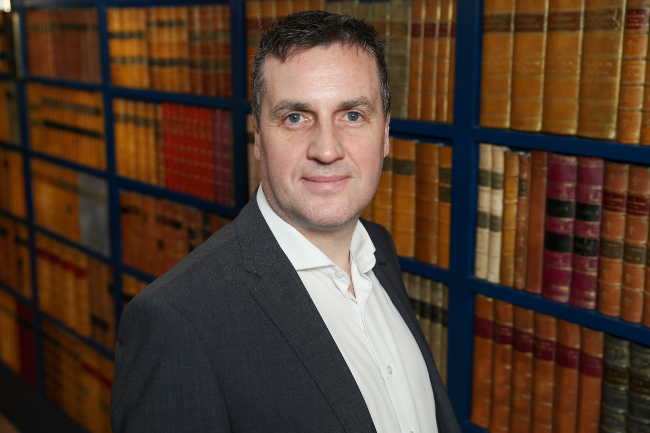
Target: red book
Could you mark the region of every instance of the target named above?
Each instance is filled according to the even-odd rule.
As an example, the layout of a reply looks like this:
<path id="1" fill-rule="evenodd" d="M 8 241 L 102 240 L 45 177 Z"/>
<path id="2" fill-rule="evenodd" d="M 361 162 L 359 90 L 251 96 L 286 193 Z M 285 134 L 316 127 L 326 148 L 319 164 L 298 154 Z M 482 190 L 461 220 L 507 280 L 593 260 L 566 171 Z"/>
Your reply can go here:
<path id="1" fill-rule="evenodd" d="M 572 271 L 572 260 L 577 168 L 577 157 L 548 153 L 548 174 L 545 229 L 542 296 L 553 301 L 565 303 L 569 301 Z"/>
<path id="2" fill-rule="evenodd" d="M 32 309 L 25 305 L 21 302 L 17 302 L 17 313 L 19 324 L 18 337 L 20 349 L 21 375 L 36 388 L 38 385 L 35 346 L 33 313 Z"/>
<path id="3" fill-rule="evenodd" d="M 573 272 L 571 283 L 570 304 L 577 307 L 588 309 L 595 309 L 597 297 L 598 279 L 598 261 L 604 174 L 604 162 L 601 158 L 578 157 L 578 183 L 576 195 L 575 228 L 574 235 L 573 258 L 572 266 Z"/>
<path id="4" fill-rule="evenodd" d="M 189 192 L 189 181 L 188 177 L 189 173 L 188 158 L 188 147 L 189 149 L 188 140 L 189 127 L 188 122 L 188 110 L 190 107 L 180 104 L 177 107 L 177 111 L 178 117 L 176 134 L 178 150 L 178 163 L 179 191 L 186 194 Z"/>
<path id="5" fill-rule="evenodd" d="M 172 118 L 173 104 L 162 102 L 162 137 L 164 145 L 165 176 L 165 188 L 174 190 L 175 180 L 175 173 L 173 165 L 173 146 L 172 141 L 173 135 L 172 126 Z"/>

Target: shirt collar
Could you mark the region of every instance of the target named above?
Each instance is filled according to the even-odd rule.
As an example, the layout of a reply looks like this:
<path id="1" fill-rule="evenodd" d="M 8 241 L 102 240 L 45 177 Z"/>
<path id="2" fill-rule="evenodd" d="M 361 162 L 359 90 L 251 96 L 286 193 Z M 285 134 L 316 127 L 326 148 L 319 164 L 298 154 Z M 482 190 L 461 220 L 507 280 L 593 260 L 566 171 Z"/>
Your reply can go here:
<path id="1" fill-rule="evenodd" d="M 283 251 L 287 256 L 296 271 L 322 267 L 336 266 L 326 255 L 306 238 L 296 229 L 284 220 L 270 207 L 260 184 L 256 197 L 259 208 L 264 218 Z M 350 251 L 354 262 L 362 273 L 366 273 L 373 268 L 376 262 L 374 254 L 375 248 L 365 228 L 359 220 L 353 233 Z"/>

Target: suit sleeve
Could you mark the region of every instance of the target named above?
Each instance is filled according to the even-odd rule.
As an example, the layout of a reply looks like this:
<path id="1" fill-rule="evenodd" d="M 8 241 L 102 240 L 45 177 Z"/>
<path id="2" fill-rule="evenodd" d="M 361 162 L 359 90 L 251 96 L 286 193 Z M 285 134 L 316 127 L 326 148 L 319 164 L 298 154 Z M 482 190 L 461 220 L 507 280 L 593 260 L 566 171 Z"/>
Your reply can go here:
<path id="1" fill-rule="evenodd" d="M 113 433 L 179 432 L 230 432 L 230 427 L 226 403 L 213 369 L 190 325 L 174 307 L 165 302 L 143 294 L 130 301 L 121 319 L 115 354 L 115 370 L 111 397 L 110 416 Z"/>

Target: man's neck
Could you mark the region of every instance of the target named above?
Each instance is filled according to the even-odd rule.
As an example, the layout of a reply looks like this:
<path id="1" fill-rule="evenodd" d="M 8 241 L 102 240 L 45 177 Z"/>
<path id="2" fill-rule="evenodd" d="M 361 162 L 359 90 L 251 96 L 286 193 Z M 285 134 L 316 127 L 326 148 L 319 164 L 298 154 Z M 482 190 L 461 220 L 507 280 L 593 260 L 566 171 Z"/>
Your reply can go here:
<path id="1" fill-rule="evenodd" d="M 295 227 L 299 232 L 320 250 L 342 270 L 350 274 L 350 250 L 352 238 L 358 219 L 358 217 L 340 226 L 321 229 L 317 229 L 301 227 Z"/>

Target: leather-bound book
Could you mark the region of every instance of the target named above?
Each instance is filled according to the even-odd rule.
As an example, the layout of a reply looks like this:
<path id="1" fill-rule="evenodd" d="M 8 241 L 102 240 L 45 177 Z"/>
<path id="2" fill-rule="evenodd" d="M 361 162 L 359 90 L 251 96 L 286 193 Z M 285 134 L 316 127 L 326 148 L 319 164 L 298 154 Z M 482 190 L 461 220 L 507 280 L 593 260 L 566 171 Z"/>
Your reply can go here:
<path id="1" fill-rule="evenodd" d="M 513 322 L 514 326 L 513 337 L 511 400 L 510 421 L 510 433 L 526 433 L 530 432 L 532 399 L 533 373 L 533 347 L 534 313 L 530 310 L 515 306 L 513 306 Z"/>
<path id="2" fill-rule="evenodd" d="M 601 232 L 599 266 L 598 299 L 598 311 L 603 314 L 616 317 L 620 315 L 623 252 L 624 246 L 623 242 L 625 227 L 629 177 L 629 165 L 605 162 L 605 171 Z"/>
<path id="3" fill-rule="evenodd" d="M 482 68 L 481 73 L 481 99 L 479 125 L 483 127 L 506 128 L 510 127 L 510 102 L 514 28 L 515 0 L 488 0 L 484 1 L 483 18 Z"/>
<path id="4" fill-rule="evenodd" d="M 453 148 L 450 146 L 441 146 L 439 150 L 439 227 L 438 250 L 438 266 L 445 269 L 449 269 L 450 243 L 451 215 L 452 173 L 452 152 Z"/>
<path id="5" fill-rule="evenodd" d="M 528 229 L 529 209 L 530 173 L 531 158 L 529 154 L 519 154 L 519 180 L 518 189 L 517 218 L 515 254 L 514 288 L 521 290 L 525 288 L 526 264 Z"/>
<path id="6" fill-rule="evenodd" d="M 642 320 L 643 325 L 650 328 L 650 254 L 647 254 L 647 250 L 646 251 L 645 273 L 644 280 L 643 307 Z M 648 241 L 650 241 L 650 229 L 648 235 Z"/>
<path id="7" fill-rule="evenodd" d="M 579 100 L 578 129 L 577 134 L 584 137 L 604 139 L 614 139 L 616 135 L 616 129 L 623 36 L 623 29 L 625 0 L 585 0 L 584 35 L 582 53 Z"/>
<path id="8" fill-rule="evenodd" d="M 431 305 L 430 310 L 430 340 L 429 344 L 436 366 L 440 370 L 442 363 L 442 356 L 443 352 L 442 343 L 442 320 L 443 310 L 444 290 L 443 283 L 434 281 L 431 285 L 431 297 L 430 301 Z"/>
<path id="9" fill-rule="evenodd" d="M 534 150 L 531 153 L 530 191 L 527 250 L 526 257 L 526 282 L 524 288 L 527 292 L 541 294 L 542 284 L 544 242 L 545 209 L 547 185 L 548 157 L 547 152 Z"/>
<path id="10" fill-rule="evenodd" d="M 395 118 L 400 118 L 404 119 L 408 117 L 409 56 L 410 50 L 410 32 L 409 21 L 411 16 L 412 0 L 390 0 L 390 47 L 387 51 L 388 61 L 388 68 L 390 77 L 391 103 L 391 116 Z M 354 0 L 349 3 L 354 4 Z"/>
<path id="11" fill-rule="evenodd" d="M 513 287 L 514 283 L 515 259 L 515 248 L 517 224 L 517 212 L 519 180 L 519 154 L 516 152 L 509 151 L 505 153 L 504 178 L 503 221 L 502 230 L 502 244 L 500 270 L 500 284 L 509 287 Z"/>
<path id="12" fill-rule="evenodd" d="M 451 63 L 452 33 L 452 22 L 454 5 L 458 0 L 441 0 L 441 11 L 438 32 L 438 38 L 436 76 L 436 122 L 448 123 L 447 115 L 448 111 L 449 93 L 449 76 Z"/>
<path id="13" fill-rule="evenodd" d="M 531 433 L 551 433 L 553 429 L 553 402 L 555 378 L 556 327 L 556 318 L 535 312 L 534 316 L 533 371 L 532 413 L 531 426 Z"/>
<path id="14" fill-rule="evenodd" d="M 380 180 L 373 201 L 373 221 L 385 227 L 390 233 L 392 230 L 393 176 L 393 163 L 394 139 L 390 136 L 390 150 L 388 155 L 384 160 Z"/>
<path id="15" fill-rule="evenodd" d="M 438 48 L 438 33 L 441 8 L 441 0 L 426 0 L 423 40 L 422 75 L 421 92 L 421 103 L 420 120 L 427 121 L 436 121 L 436 72 L 437 65 L 436 61 Z"/>
<path id="16" fill-rule="evenodd" d="M 505 154 L 506 148 L 501 146 L 493 145 L 492 150 L 491 189 L 490 220 L 489 246 L 488 253 L 488 264 L 487 281 L 499 284 L 502 235 L 503 197 Z"/>
<path id="17" fill-rule="evenodd" d="M 413 257 L 415 248 L 415 191 L 416 187 L 415 168 L 416 144 L 415 140 L 408 140 L 394 139 L 393 174 L 393 212 L 392 219 L 393 229 L 392 233 L 398 255 L 405 257 Z"/>
<path id="18" fill-rule="evenodd" d="M 413 0 L 410 32 L 411 36 L 409 75 L 408 110 L 408 119 L 417 120 L 420 118 L 422 93 L 422 71 L 424 32 L 424 22 L 426 11 L 426 0 Z"/>
<path id="19" fill-rule="evenodd" d="M 650 4 L 649 0 L 628 0 L 626 4 L 625 23 L 621 70 L 618 115 L 618 126 L 617 141 L 629 144 L 638 144 L 640 140 L 641 121 L 644 91 L 644 85 L 648 39 L 648 11 Z"/>
<path id="20" fill-rule="evenodd" d="M 553 431 L 559 433 L 575 433 L 577 413 L 579 376 L 580 342 L 580 325 L 557 319 L 557 337 L 555 363 L 555 381 L 553 405 Z"/>
<path id="21" fill-rule="evenodd" d="M 630 382 L 630 342 L 620 338 L 605 334 L 604 366 L 600 426 L 600 430 L 622 432 L 626 431 L 625 415 L 628 408 L 628 393 Z"/>
<path id="22" fill-rule="evenodd" d="M 457 17 L 458 1 L 454 1 L 453 6 L 452 15 L 450 23 L 450 53 L 448 78 L 447 93 L 447 110 L 445 121 L 445 123 L 453 123 L 454 102 L 455 86 L 456 55 L 456 35 Z"/>
<path id="23" fill-rule="evenodd" d="M 486 279 L 488 270 L 488 256 L 490 236 L 490 222 L 492 163 L 492 144 L 479 143 L 478 190 L 477 223 L 476 235 L 475 268 L 474 274 L 476 278 Z"/>
<path id="24" fill-rule="evenodd" d="M 648 222 L 650 199 L 650 168 L 631 165 L 629 173 L 628 195 L 626 212 L 623 260 L 623 276 L 622 280 L 620 317 L 624 320 L 635 323 L 641 322 L 643 307 L 643 297 L 648 230 Z"/>
<path id="25" fill-rule="evenodd" d="M 573 273 L 571 283 L 570 304 L 579 308 L 596 309 L 598 278 L 598 259 L 601 217 L 601 210 L 603 194 L 604 168 L 604 162 L 601 158 L 578 157 L 578 182 L 576 194 L 576 203 L 573 254 Z"/>
<path id="26" fill-rule="evenodd" d="M 604 336 L 603 332 L 593 330 L 585 327 L 580 327 L 580 354 L 579 377 L 578 400 L 576 431 L 578 433 L 598 433 L 601 399 L 603 368 Z"/>
<path id="27" fill-rule="evenodd" d="M 493 348 L 492 377 L 492 399 L 489 430 L 491 433 L 508 432 L 510 416 L 511 396 L 511 388 L 513 324 L 513 307 L 510 303 L 499 300 L 494 300 L 494 327 L 493 336 L 494 344 Z"/>
<path id="28" fill-rule="evenodd" d="M 431 326 L 430 316 L 431 310 L 431 306 L 432 284 L 436 284 L 432 280 L 422 277 L 419 284 L 419 297 L 420 301 L 419 306 L 419 322 L 428 345 L 430 345 L 431 332 L 430 334 Z"/>
<path id="29" fill-rule="evenodd" d="M 544 77 L 544 60 L 546 52 L 547 20 L 549 0 L 516 0 L 512 68 L 512 81 L 510 123 L 510 128 L 525 131 L 540 131 L 542 122 L 542 104 Z"/>
<path id="30" fill-rule="evenodd" d="M 567 303 L 569 299 L 572 271 L 572 261 L 577 170 L 577 157 L 550 153 L 548 159 L 548 177 L 546 207 L 544 253 L 544 266 L 542 290 L 542 296 L 556 302 Z"/>
<path id="31" fill-rule="evenodd" d="M 474 339 L 473 362 L 471 422 L 479 427 L 488 428 L 490 424 L 490 417 L 492 397 L 492 374 L 493 354 L 494 300 L 476 293 L 474 312 Z"/>
<path id="32" fill-rule="evenodd" d="M 432 264 L 437 264 L 438 258 L 438 210 L 439 186 L 439 152 L 440 146 L 436 144 L 417 142 L 416 147 L 415 171 L 416 183 L 416 209 L 415 232 L 415 258 L 420 261 Z"/>
<path id="33" fill-rule="evenodd" d="M 442 352 L 440 374 L 444 386 L 447 387 L 448 358 L 448 342 L 449 320 L 448 322 L 449 314 L 449 286 L 444 283 L 442 284 L 443 290 L 443 297 L 442 320 L 442 331 L 441 342 Z"/>
<path id="34" fill-rule="evenodd" d="M 576 134 L 578 118 L 579 86 L 583 31 L 584 5 L 585 0 L 549 0 L 548 28 L 545 62 L 542 131 L 557 134 L 572 135 Z"/>
<path id="35" fill-rule="evenodd" d="M 257 51 L 257 47 L 261 38 L 260 20 L 261 16 L 261 9 L 263 0 L 253 0 L 245 2 L 246 24 L 246 34 L 247 50 L 246 54 L 247 74 L 247 83 L 248 99 L 252 99 L 250 84 L 250 76 L 252 69 L 252 61 Z"/>
<path id="36" fill-rule="evenodd" d="M 631 350 L 630 361 L 630 382 L 628 406 L 628 431 L 646 431 L 650 422 L 650 347 L 644 346 L 637 343 L 631 342 L 630 346 Z M 641 429 L 633 429 L 634 426 L 639 426 Z"/>

